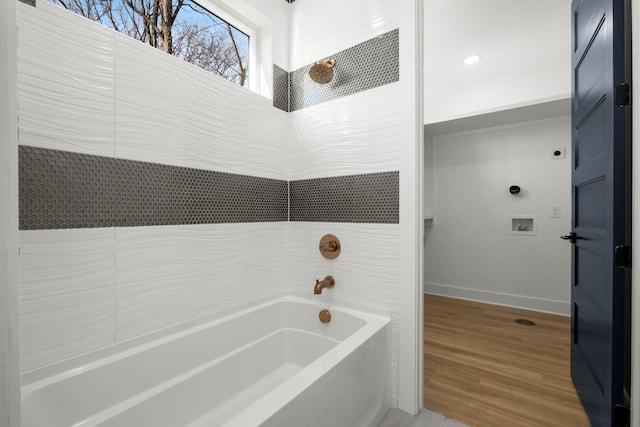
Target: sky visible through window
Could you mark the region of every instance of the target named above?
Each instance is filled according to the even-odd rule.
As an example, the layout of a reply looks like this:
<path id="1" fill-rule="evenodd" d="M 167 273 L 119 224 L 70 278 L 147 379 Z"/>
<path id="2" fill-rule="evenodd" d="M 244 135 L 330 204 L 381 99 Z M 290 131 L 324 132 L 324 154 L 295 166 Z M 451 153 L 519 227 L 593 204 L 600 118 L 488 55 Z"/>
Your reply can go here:
<path id="1" fill-rule="evenodd" d="M 88 18 L 198 66 L 215 74 L 246 87 L 248 83 L 249 36 L 245 34 L 192 0 L 49 0 L 50 2 Z"/>

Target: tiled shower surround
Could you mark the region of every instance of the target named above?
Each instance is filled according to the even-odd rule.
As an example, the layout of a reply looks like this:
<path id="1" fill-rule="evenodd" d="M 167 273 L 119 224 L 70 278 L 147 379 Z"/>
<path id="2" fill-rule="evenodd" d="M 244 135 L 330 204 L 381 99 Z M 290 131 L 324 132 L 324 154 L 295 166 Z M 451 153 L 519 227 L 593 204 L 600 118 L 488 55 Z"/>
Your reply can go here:
<path id="1" fill-rule="evenodd" d="M 392 400 L 397 402 L 400 227 L 398 220 L 400 114 L 399 85 L 392 61 L 383 65 L 386 83 L 364 90 L 364 81 L 351 80 L 344 86 L 324 85 L 320 90 L 355 88 L 331 99 L 310 90 L 308 103 L 297 109 L 289 106 L 289 78 L 296 74 L 274 67 L 275 92 L 287 91 L 287 98 L 274 109 L 273 100 L 263 97 L 42 0 L 35 8 L 18 3 L 18 88 L 20 160 L 20 330 L 21 368 L 24 372 L 219 311 L 288 291 L 312 297 L 313 283 L 328 274 L 336 276 L 336 288 L 316 298 L 337 304 L 358 305 L 389 313 L 393 323 L 390 339 Z M 376 46 L 377 37 L 398 34 L 393 3 L 375 0 L 377 11 L 389 17 L 379 29 L 359 28 L 357 37 L 347 38 L 344 26 L 330 30 L 337 41 L 348 39 L 351 46 Z M 301 60 L 294 48 L 285 64 L 307 64 L 331 52 L 348 52 L 350 48 L 333 41 L 325 48 L 303 48 L 308 58 Z M 319 238 L 328 232 L 339 236 L 344 250 L 336 260 L 324 260 L 317 248 Z M 336 83 L 342 83 L 349 60 L 336 54 Z M 312 36 L 307 28 L 320 18 L 316 14 L 303 14 L 314 21 L 305 25 L 297 40 Z M 311 2 L 279 3 L 284 8 L 304 9 L 316 6 Z M 268 17 L 276 4 L 251 0 Z M 335 0 L 326 11 L 344 6 Z M 290 23 L 276 21 L 273 30 Z M 363 51 L 365 57 L 377 52 Z"/>
<path id="2" fill-rule="evenodd" d="M 346 222 L 365 223 L 397 223 L 399 214 L 398 172 L 394 172 L 301 180 L 291 182 L 204 170 L 22 146 L 20 150 L 20 228 L 25 230 L 105 227 L 279 221 Z M 336 60 L 334 80 L 324 86 L 315 83 L 307 76 L 312 63 L 290 73 L 273 64 L 273 106 L 287 112 L 309 107 L 398 81 L 399 77 L 399 30 L 393 30 L 330 56 Z"/>
<path id="3" fill-rule="evenodd" d="M 399 30 L 396 29 L 334 54 L 328 58 L 336 61 L 333 68 L 334 76 L 331 82 L 324 84 L 318 84 L 309 79 L 309 70 L 313 64 L 309 64 L 287 74 L 281 67 L 274 66 L 274 85 L 273 102 L 275 107 L 288 111 L 294 111 L 309 107 L 395 82 L 399 81 Z"/>

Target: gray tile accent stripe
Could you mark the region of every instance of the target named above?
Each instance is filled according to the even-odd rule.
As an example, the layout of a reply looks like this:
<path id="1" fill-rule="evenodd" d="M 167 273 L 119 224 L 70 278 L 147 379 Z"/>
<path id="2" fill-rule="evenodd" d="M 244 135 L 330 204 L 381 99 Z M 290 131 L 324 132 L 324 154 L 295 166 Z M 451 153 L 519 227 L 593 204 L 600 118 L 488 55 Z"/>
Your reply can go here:
<path id="1" fill-rule="evenodd" d="M 307 74 L 313 63 L 292 72 L 288 72 L 275 64 L 273 70 L 273 106 L 285 111 L 293 111 L 319 104 L 370 89 L 399 81 L 399 30 L 396 29 L 342 51 L 334 54 L 327 58 L 318 58 L 318 60 L 335 59 L 334 77 L 331 82 L 323 85 L 313 82 Z"/>
<path id="2" fill-rule="evenodd" d="M 105 157 L 23 146 L 19 146 L 20 230 L 75 228 L 114 227 L 215 223 L 288 221 L 288 185 L 286 181 Z"/>
<path id="3" fill-rule="evenodd" d="M 334 54 L 327 58 L 317 58 L 317 60 L 336 59 L 333 81 L 323 85 L 313 82 L 308 74 L 311 64 L 290 73 L 290 111 L 294 111 L 395 82 L 399 81 L 399 30 L 396 29 Z"/>
<path id="4" fill-rule="evenodd" d="M 290 73 L 273 63 L 273 106 L 289 113 L 289 83 Z"/>
<path id="5" fill-rule="evenodd" d="M 399 171 L 292 181 L 278 180 L 106 157 L 24 146 L 19 146 L 19 166 L 20 230 L 142 226 L 217 223 L 296 221 L 369 223 L 399 223 Z"/>
<path id="6" fill-rule="evenodd" d="M 399 171 L 390 172 L 290 181 L 290 221 L 331 222 L 364 223 L 399 223 Z"/>

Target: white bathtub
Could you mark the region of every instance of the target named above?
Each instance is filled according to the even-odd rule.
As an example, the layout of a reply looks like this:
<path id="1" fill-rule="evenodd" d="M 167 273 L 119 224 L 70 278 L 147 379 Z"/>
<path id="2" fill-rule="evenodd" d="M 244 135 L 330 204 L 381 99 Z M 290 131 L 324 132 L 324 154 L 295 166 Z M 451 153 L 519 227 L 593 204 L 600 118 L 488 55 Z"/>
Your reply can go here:
<path id="1" fill-rule="evenodd" d="M 340 307 L 325 307 L 312 300 L 288 296 L 190 327 L 153 340 L 146 338 L 120 345 L 118 352 L 112 349 L 100 351 L 25 375 L 23 379 L 22 414 L 24 427 L 92 426 L 143 427 L 215 426 L 238 427 L 265 426 L 309 426 L 361 427 L 377 425 L 389 406 L 389 385 L 387 337 L 389 318 Z M 327 325 L 319 322 L 318 313 L 323 308 L 331 309 L 332 319 Z"/>

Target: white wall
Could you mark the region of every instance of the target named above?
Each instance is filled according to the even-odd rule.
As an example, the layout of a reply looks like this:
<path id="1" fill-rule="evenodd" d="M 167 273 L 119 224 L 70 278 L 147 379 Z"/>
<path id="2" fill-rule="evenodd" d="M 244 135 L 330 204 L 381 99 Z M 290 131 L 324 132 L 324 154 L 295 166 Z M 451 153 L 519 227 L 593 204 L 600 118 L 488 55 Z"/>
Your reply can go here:
<path id="1" fill-rule="evenodd" d="M 188 64 L 43 1 L 35 9 L 19 3 L 18 84 L 20 143 L 25 145 L 286 180 L 285 160 L 290 121 L 286 113 L 272 107 L 271 101 Z M 23 372 L 100 347 L 285 289 L 282 272 L 286 265 L 284 257 L 267 259 L 273 247 L 286 245 L 286 223 L 259 223 L 251 224 L 218 224 L 179 226 L 20 231 L 22 368 Z"/>
<path id="2" fill-rule="evenodd" d="M 435 226 L 426 229 L 425 266 L 425 292 L 477 300 L 569 315 L 571 246 L 559 238 L 571 230 L 570 167 L 570 124 L 568 116 L 559 118 L 437 136 L 433 136 L 433 161 L 435 193 Z M 537 235 L 510 235 L 510 216 L 514 215 L 531 214 L 536 216 Z M 566 157 L 561 160 L 550 158 L 553 148 L 566 149 Z M 550 218 L 552 205 L 561 206 L 561 218 Z M 519 196 L 509 194 L 510 185 L 518 185 L 523 189 Z"/>
<path id="3" fill-rule="evenodd" d="M 423 301 L 421 287 L 423 276 L 422 260 L 423 254 L 422 236 L 423 232 L 423 207 L 424 181 L 423 177 L 424 101 L 424 21 L 423 0 L 400 0 L 399 5 L 399 18 L 402 35 L 400 41 L 400 87 L 399 96 L 402 101 L 400 110 L 400 263 L 398 332 L 399 336 L 399 385 L 398 408 L 413 415 L 423 408 Z"/>
<path id="4" fill-rule="evenodd" d="M 20 380 L 18 314 L 18 189 L 17 183 L 18 171 L 17 149 L 16 80 L 16 2 L 0 2 L 0 9 L 0 175 L 0 427 L 18 427 L 20 423 Z"/>
<path id="5" fill-rule="evenodd" d="M 290 19 L 290 46 L 289 71 L 295 70 L 303 66 L 324 58 L 331 54 L 345 49 L 392 30 L 398 28 L 398 3 L 381 0 L 359 0 L 347 2 L 340 2 L 333 0 L 323 2 L 305 1 L 297 1 L 291 4 Z"/>
<path id="6" fill-rule="evenodd" d="M 570 68 L 570 57 L 567 55 L 552 61 L 534 64 L 527 64 L 522 68 L 494 74 L 476 79 L 471 74 L 468 79 L 452 82 L 435 81 L 431 79 L 427 80 L 425 98 L 425 123 L 435 123 L 480 114 L 560 99 L 570 98 L 570 74 L 565 71 Z"/>
<path id="7" fill-rule="evenodd" d="M 280 0 L 245 0 L 253 7 L 264 15 L 271 23 L 271 46 L 268 47 L 271 53 L 271 59 L 272 63 L 286 69 L 289 62 L 289 45 L 290 41 L 289 32 L 289 21 L 290 7 L 287 2 Z M 237 0 L 231 0 L 229 1 L 237 3 Z M 272 81 L 267 83 L 272 86 Z"/>
<path id="8" fill-rule="evenodd" d="M 434 178 L 433 167 L 434 163 L 433 158 L 433 135 L 425 135 L 424 142 L 424 163 L 423 161 L 424 187 L 423 214 L 425 219 L 432 220 L 434 216 Z M 431 224 L 431 221 L 426 224 Z"/>

